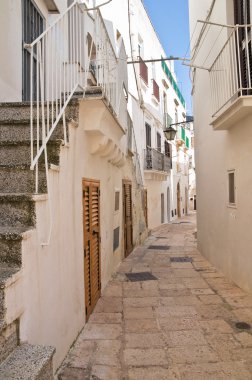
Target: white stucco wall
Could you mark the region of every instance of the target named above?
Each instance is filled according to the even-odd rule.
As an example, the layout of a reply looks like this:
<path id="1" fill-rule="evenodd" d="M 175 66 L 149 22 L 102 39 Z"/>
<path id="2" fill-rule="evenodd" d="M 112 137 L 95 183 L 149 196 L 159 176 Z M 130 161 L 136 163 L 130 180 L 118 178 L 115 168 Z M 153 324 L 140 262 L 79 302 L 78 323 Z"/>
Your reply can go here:
<path id="1" fill-rule="evenodd" d="M 196 151 L 197 186 L 198 245 L 200 252 L 219 268 L 231 279 L 248 291 L 252 291 L 252 283 L 251 270 L 252 262 L 250 252 L 252 237 L 250 231 L 251 211 L 251 203 L 250 196 L 252 189 L 252 179 L 249 166 L 252 158 L 251 149 L 252 133 L 251 129 L 252 115 L 241 120 L 228 131 L 214 131 L 210 124 L 212 120 L 211 102 L 204 100 L 211 97 L 209 76 L 207 72 L 197 69 L 193 102 L 194 104 Z M 230 3 L 223 0 L 216 2 L 211 21 L 224 23 L 231 23 L 230 14 Z M 190 20 L 191 32 L 194 28 L 195 20 L 205 16 L 210 2 L 199 2 L 195 0 L 190 0 Z M 235 170 L 236 192 L 236 208 L 228 207 L 228 172 L 231 168 Z M 215 33 L 210 34 L 213 43 L 215 37 Z"/>
<path id="2" fill-rule="evenodd" d="M 70 126 L 70 142 L 69 147 L 61 147 L 60 170 L 50 170 L 50 180 L 52 211 L 52 235 L 49 245 L 42 247 L 41 243 L 47 241 L 50 223 L 49 204 L 47 196 L 42 195 L 36 204 L 37 221 L 36 229 L 29 232 L 23 242 L 22 270 L 12 279 L 12 283 L 7 289 L 6 302 L 8 323 L 20 317 L 20 339 L 30 343 L 56 346 L 56 353 L 54 359 L 54 369 L 58 367 L 77 335 L 81 330 L 85 321 L 83 234 L 82 183 L 83 178 L 99 180 L 101 193 L 100 202 L 101 254 L 101 282 L 103 290 L 118 265 L 124 256 L 124 247 L 122 205 L 122 179 L 132 179 L 133 189 L 137 190 L 132 191 L 133 210 L 134 243 L 140 243 L 146 236 L 141 199 L 141 193 L 136 187 L 132 173 L 133 169 L 130 160 L 121 168 L 111 164 L 108 159 L 96 154 L 91 154 L 92 145 L 87 130 L 90 123 L 96 128 L 101 128 L 110 138 L 114 138 L 120 148 L 125 152 L 126 144 L 122 131 L 102 101 L 80 101 L 80 118 L 78 127 Z M 113 229 L 120 226 L 120 247 L 113 253 Z M 116 189 L 120 191 L 120 207 L 118 212 L 114 211 Z M 103 108 L 104 112 L 93 112 Z"/>

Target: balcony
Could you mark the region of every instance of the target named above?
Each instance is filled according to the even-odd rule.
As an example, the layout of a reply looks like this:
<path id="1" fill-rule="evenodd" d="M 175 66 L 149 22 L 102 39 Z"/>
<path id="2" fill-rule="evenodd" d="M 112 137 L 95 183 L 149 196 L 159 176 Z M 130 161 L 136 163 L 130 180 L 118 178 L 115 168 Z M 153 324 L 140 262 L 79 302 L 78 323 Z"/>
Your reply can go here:
<path id="1" fill-rule="evenodd" d="M 159 103 L 160 100 L 160 96 L 159 87 L 157 83 L 153 78 L 152 80 L 153 92 L 152 94 Z"/>
<path id="2" fill-rule="evenodd" d="M 148 67 L 145 62 L 140 58 L 142 57 L 139 57 L 140 65 L 139 63 L 140 69 L 140 76 L 143 80 L 146 85 L 148 85 Z"/>
<path id="3" fill-rule="evenodd" d="M 144 152 L 144 160 L 145 178 L 148 179 L 166 180 L 169 172 L 170 172 L 172 165 L 171 158 L 167 156 L 159 151 L 153 148 L 147 148 Z"/>
<path id="4" fill-rule="evenodd" d="M 252 108 L 252 62 L 251 39 L 251 27 L 246 25 L 242 26 L 240 25 L 233 28 L 227 40 L 209 70 L 210 74 L 211 89 L 213 113 L 213 120 L 211 124 L 215 130 L 227 130 L 241 120 L 251 113 Z"/>

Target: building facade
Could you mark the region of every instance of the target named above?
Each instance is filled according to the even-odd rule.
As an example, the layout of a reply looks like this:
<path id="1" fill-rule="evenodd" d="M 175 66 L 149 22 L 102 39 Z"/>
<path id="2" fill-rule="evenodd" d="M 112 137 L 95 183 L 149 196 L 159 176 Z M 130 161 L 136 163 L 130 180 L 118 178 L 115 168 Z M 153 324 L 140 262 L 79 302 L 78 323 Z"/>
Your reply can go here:
<path id="1" fill-rule="evenodd" d="M 251 1 L 225 0 L 199 2 L 195 0 L 189 0 L 192 46 L 191 44 L 195 136 L 197 147 L 196 153 L 197 175 L 198 240 L 199 250 L 217 267 L 240 286 L 249 291 L 252 291 L 251 262 L 250 248 L 251 244 L 250 224 L 251 208 L 250 195 L 252 188 L 252 180 L 249 167 L 251 158 L 251 122 L 252 118 L 251 87 L 251 44 L 250 39 L 251 27 Z"/>
<path id="2" fill-rule="evenodd" d="M 188 151 L 191 147 L 190 133 L 181 123 L 186 121 L 186 107 L 184 99 L 177 82 L 173 61 L 160 61 L 161 57 L 166 57 L 166 53 L 163 48 L 142 1 L 138 0 L 119 0 L 108 4 L 101 11 L 105 19 L 111 20 L 116 30 L 120 32 L 125 42 L 126 53 L 129 61 L 136 62 L 128 64 L 129 91 L 128 109 L 134 128 L 140 161 L 148 212 L 148 227 L 152 229 L 162 223 L 166 223 L 186 214 L 189 209 L 189 175 L 189 158 Z M 164 134 L 164 130 L 171 125 L 178 130 L 174 141 L 167 141 Z M 103 2 L 98 0 L 98 4 Z"/>
<path id="3" fill-rule="evenodd" d="M 1 255 L 0 259 L 1 301 L 1 334 L 2 344 L 0 362 L 6 359 L 4 368 L 23 351 L 29 367 L 29 360 L 36 362 L 39 370 L 43 367 L 48 372 L 45 378 L 52 378 L 51 366 L 56 371 L 93 309 L 101 293 L 119 264 L 147 235 L 146 217 L 144 211 L 144 191 L 136 149 L 135 136 L 129 136 L 128 127 L 130 118 L 127 110 L 128 88 L 127 61 L 123 38 L 114 39 L 113 25 L 104 21 L 99 9 L 87 11 L 84 3 L 57 1 L 11 0 L 0 4 L 1 30 L 1 50 L 7 53 L 1 56 L 0 85 L 0 142 L 1 146 L 0 187 L 0 239 Z"/>

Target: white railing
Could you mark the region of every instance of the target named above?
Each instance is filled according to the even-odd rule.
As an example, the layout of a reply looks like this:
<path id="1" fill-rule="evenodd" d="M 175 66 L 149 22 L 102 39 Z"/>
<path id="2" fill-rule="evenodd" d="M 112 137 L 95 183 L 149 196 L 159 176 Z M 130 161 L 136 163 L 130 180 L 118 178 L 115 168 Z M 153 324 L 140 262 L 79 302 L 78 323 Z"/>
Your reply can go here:
<path id="1" fill-rule="evenodd" d="M 238 25 L 229 29 L 231 29 L 229 36 L 217 57 L 209 70 L 210 74 L 211 87 L 213 111 L 213 117 L 218 116 L 218 114 L 224 107 L 229 105 L 240 96 L 252 95 L 252 56 L 251 35 L 252 25 Z"/>
<path id="2" fill-rule="evenodd" d="M 92 16 L 75 1 L 60 17 L 56 22 L 49 27 L 34 41 L 30 44 L 25 44 L 25 48 L 30 54 L 30 120 L 31 148 L 31 169 L 36 171 L 36 194 L 39 190 L 38 169 L 39 160 L 44 153 L 48 195 L 50 201 L 50 188 L 48 178 L 47 144 L 60 121 L 62 118 L 65 144 L 67 142 L 67 136 L 65 115 L 66 107 L 75 93 L 80 92 L 82 97 L 87 96 L 91 86 L 96 86 L 101 92 L 103 98 L 105 98 L 113 112 L 118 117 L 120 109 L 121 92 L 123 92 L 124 80 L 123 76 L 119 74 L 118 60 L 99 9 L 94 10 Z M 90 84 L 90 74 L 92 70 L 94 84 Z M 127 71 L 126 57 L 123 68 Z"/>

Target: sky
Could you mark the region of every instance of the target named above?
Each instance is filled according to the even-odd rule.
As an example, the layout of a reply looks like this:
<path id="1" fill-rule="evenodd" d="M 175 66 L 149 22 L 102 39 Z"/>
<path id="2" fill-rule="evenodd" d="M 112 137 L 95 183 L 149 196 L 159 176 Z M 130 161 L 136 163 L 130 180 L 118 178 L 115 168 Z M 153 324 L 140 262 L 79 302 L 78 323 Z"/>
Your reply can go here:
<path id="1" fill-rule="evenodd" d="M 188 50 L 190 40 L 189 33 L 188 0 L 143 0 L 144 4 L 151 19 L 154 27 L 166 52 L 167 56 L 176 56 L 183 57 L 190 52 Z M 186 102 L 187 114 L 192 115 L 191 92 L 191 85 L 188 67 L 184 66 L 179 62 L 175 62 L 175 70 L 177 77 L 179 86 Z"/>

